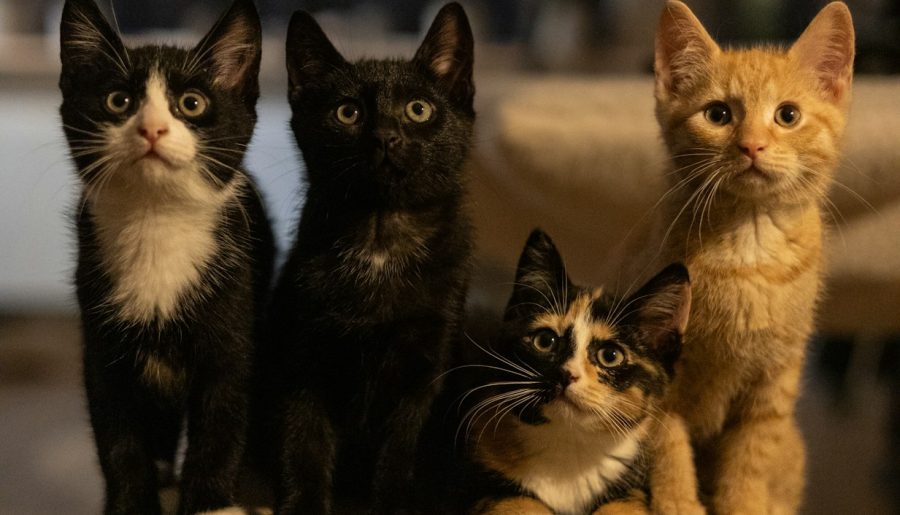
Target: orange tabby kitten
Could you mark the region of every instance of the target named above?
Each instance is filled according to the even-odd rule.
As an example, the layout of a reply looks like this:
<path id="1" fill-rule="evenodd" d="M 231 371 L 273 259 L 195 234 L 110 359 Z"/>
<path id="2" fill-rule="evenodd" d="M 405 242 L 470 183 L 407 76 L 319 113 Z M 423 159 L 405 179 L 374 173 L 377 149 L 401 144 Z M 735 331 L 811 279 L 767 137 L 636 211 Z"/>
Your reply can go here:
<path id="1" fill-rule="evenodd" d="M 710 509 L 718 514 L 795 513 L 800 505 L 804 483 L 804 447 L 794 414 L 806 344 L 812 330 L 815 307 L 821 287 L 822 207 L 836 165 L 850 96 L 855 36 L 848 7 L 838 1 L 825 6 L 790 49 L 771 47 L 732 50 L 719 48 L 685 4 L 670 0 L 664 10 L 656 38 L 656 114 L 673 161 L 664 261 L 681 260 L 687 264 L 694 284 L 694 310 L 686 333 L 686 344 L 670 392 L 669 429 L 657 443 L 658 457 L 652 480 L 654 511 L 667 514 L 703 512 L 697 500 L 697 477 Z M 695 477 L 689 445 L 692 441 L 696 455 Z"/>

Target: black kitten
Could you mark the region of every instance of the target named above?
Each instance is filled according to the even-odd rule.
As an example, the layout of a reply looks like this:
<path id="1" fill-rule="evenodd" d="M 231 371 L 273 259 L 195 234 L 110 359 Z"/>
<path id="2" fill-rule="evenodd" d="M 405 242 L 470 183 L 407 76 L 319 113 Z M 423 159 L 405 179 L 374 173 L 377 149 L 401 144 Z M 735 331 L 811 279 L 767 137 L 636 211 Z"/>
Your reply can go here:
<path id="1" fill-rule="evenodd" d="M 257 13 L 250 0 L 238 0 L 194 49 L 186 50 L 163 46 L 126 48 L 91 0 L 70 0 L 65 3 L 61 26 L 61 117 L 82 187 L 81 204 L 76 215 L 79 248 L 76 283 L 83 327 L 85 384 L 101 468 L 106 481 L 106 513 L 159 513 L 158 488 L 174 481 L 172 469 L 183 420 L 187 422 L 187 447 L 181 475 L 180 513 L 193 513 L 231 506 L 233 485 L 246 437 L 249 382 L 255 339 L 271 273 L 274 241 L 256 187 L 240 165 L 255 123 L 261 32 Z"/>
<path id="2" fill-rule="evenodd" d="M 280 450 L 278 500 L 279 513 L 324 513 L 332 510 L 332 499 L 368 505 L 373 511 L 391 513 L 409 504 L 415 447 L 456 338 L 468 283 L 471 230 L 462 208 L 463 186 L 462 167 L 468 153 L 473 123 L 473 40 L 466 16 L 458 4 L 448 4 L 440 12 L 412 61 L 382 60 L 344 61 L 308 13 L 295 12 L 289 27 L 287 50 L 292 127 L 306 164 L 308 189 L 295 243 L 274 294 L 273 323 L 275 344 L 269 363 L 269 391 L 278 434 L 272 438 Z"/>
<path id="3" fill-rule="evenodd" d="M 681 338 L 688 319 L 691 293 L 687 270 L 682 264 L 670 265 L 629 298 L 616 298 L 600 289 L 571 284 L 559 253 L 548 236 L 537 230 L 530 236 L 520 259 L 514 289 L 499 330 L 489 346 L 479 346 L 481 358 L 460 369 L 469 371 L 470 383 L 456 393 L 448 391 L 446 396 L 464 405 L 451 437 L 463 443 L 469 464 L 455 479 L 463 486 L 450 497 L 450 503 L 459 502 L 449 513 L 473 512 L 482 514 L 523 513 L 595 514 L 604 513 L 648 513 L 646 469 L 651 458 L 650 442 L 658 426 L 654 415 L 661 405 L 681 348 Z"/>

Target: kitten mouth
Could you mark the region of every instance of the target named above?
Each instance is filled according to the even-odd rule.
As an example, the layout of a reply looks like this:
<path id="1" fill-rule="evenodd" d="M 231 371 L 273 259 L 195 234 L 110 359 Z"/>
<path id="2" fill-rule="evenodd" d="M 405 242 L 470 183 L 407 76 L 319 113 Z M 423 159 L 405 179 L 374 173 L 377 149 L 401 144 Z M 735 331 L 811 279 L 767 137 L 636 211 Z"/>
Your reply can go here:
<path id="1" fill-rule="evenodd" d="M 152 148 L 145 153 L 136 160 L 139 161 L 147 160 L 152 161 L 157 161 L 167 165 L 171 165 L 170 160 L 161 155 L 159 152 Z"/>
<path id="2" fill-rule="evenodd" d="M 574 396 L 569 394 L 568 390 L 564 390 L 561 394 L 557 396 L 555 400 L 564 406 L 575 411 L 584 411 L 580 403 Z"/>
<path id="3" fill-rule="evenodd" d="M 745 169 L 739 172 L 739 176 L 748 176 L 763 179 L 769 181 L 775 180 L 772 174 L 760 168 L 753 164 L 752 164 Z"/>

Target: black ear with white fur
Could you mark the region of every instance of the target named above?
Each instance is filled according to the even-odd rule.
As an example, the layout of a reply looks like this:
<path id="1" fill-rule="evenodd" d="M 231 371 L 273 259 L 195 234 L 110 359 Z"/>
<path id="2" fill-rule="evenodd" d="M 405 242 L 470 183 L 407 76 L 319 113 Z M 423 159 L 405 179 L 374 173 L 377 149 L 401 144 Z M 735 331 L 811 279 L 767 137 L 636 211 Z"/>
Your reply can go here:
<path id="1" fill-rule="evenodd" d="M 447 91 L 452 99 L 471 111 L 475 92 L 473 80 L 474 42 L 470 26 L 464 10 L 459 4 L 454 2 L 446 5 L 439 11 L 421 45 L 413 58 L 413 62 L 434 76 Z"/>
<path id="2" fill-rule="evenodd" d="M 208 65 L 212 73 L 214 85 L 229 90 L 240 89 L 248 99 L 255 100 L 259 93 L 258 78 L 261 56 L 261 28 L 258 14 L 252 0 L 236 0 L 227 12 L 223 14 L 197 46 L 191 51 L 196 65 Z"/>
<path id="3" fill-rule="evenodd" d="M 625 318 L 626 324 L 636 329 L 639 339 L 655 352 L 670 371 L 681 351 L 681 339 L 686 330 L 689 318 L 691 302 L 691 288 L 688 269 L 679 262 L 667 267 L 653 278 L 628 300 L 626 310 L 628 314 Z"/>
<path id="4" fill-rule="evenodd" d="M 130 64 L 127 52 L 119 36 L 109 24 L 93 0 L 67 0 L 63 9 L 60 28 L 60 52 L 63 76 L 83 66 L 95 66 L 103 60 L 108 60 L 122 75 L 127 75 Z"/>
<path id="5" fill-rule="evenodd" d="M 528 238 L 518 263 L 513 292 L 506 309 L 505 320 L 520 318 L 539 311 L 557 312 L 565 309 L 564 293 L 572 289 L 562 259 L 556 247 L 548 235 L 539 229 L 535 229 Z"/>

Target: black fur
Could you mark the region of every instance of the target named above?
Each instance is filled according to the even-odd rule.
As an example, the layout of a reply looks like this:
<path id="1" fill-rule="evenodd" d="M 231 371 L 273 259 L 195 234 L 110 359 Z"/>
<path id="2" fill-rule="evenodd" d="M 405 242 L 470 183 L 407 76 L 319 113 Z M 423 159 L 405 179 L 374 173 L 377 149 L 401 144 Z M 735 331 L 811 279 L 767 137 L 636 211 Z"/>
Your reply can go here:
<path id="1" fill-rule="evenodd" d="M 150 46 L 127 49 L 91 0 L 67 0 L 61 23 L 61 116 L 80 179 L 86 188 L 98 179 L 94 170 L 103 152 L 83 152 L 85 142 L 96 137 L 101 124 L 121 124 L 134 114 L 143 100 L 144 86 L 152 67 L 158 66 L 174 95 L 190 87 L 203 92 L 211 101 L 207 114 L 185 123 L 201 139 L 231 150 L 206 151 L 218 163 L 209 165 L 208 183 L 218 190 L 241 178 L 247 182 L 237 193 L 239 200 L 225 206 L 215 227 L 216 254 L 201 272 L 201 280 L 179 298 L 178 315 L 140 323 L 128 322 L 118 316 L 122 307 L 109 300 L 114 285 L 99 248 L 93 201 L 83 193 L 77 213 L 78 263 L 75 280 L 83 327 L 85 384 L 99 460 L 106 483 L 105 514 L 157 514 L 160 510 L 157 489 L 175 480 L 172 471 L 180 430 L 187 421 L 187 449 L 180 480 L 180 514 L 211 510 L 231 506 L 235 477 L 246 438 L 249 385 L 253 354 L 270 280 L 274 249 L 273 239 L 261 199 L 241 162 L 255 124 L 261 32 L 255 8 L 249 0 L 237 0 L 195 50 Z M 248 40 L 240 70 L 221 68 L 210 51 L 190 74 L 182 68 L 188 58 L 202 53 L 238 26 Z M 129 91 L 133 103 L 127 112 L 116 116 L 103 108 L 107 93 L 118 90 Z M 141 378 L 148 359 L 163 363 L 171 373 L 168 381 L 152 382 Z M 93 48 L 74 44 L 85 37 L 85 26 L 101 36 L 102 44 Z M 212 84 L 216 74 L 230 71 L 238 82 L 224 87 Z M 155 462 L 166 463 L 159 471 Z"/>
<path id="2" fill-rule="evenodd" d="M 429 469 L 428 487 L 440 501 L 433 513 L 467 513 L 480 502 L 520 496 L 533 497 L 533 493 L 513 479 L 480 463 L 473 455 L 478 435 L 467 435 L 468 414 L 476 405 L 494 395 L 529 388 L 535 390 L 534 401 L 518 405 L 507 414 L 531 425 L 547 424 L 542 408 L 562 394 L 571 380 L 562 367 L 575 353 L 571 327 L 567 328 L 551 351 L 542 353 L 532 346 L 531 337 L 547 329 L 534 330 L 534 318 L 551 313 L 566 313 L 573 301 L 590 293 L 592 289 L 574 284 L 570 281 L 561 257 L 554 244 L 545 233 L 536 229 L 528 239 L 519 261 L 513 291 L 501 321 L 477 325 L 469 338 L 465 364 L 453 373 L 456 378 L 440 398 L 432 425 L 442 427 L 444 441 L 456 445 L 455 453 L 434 451 L 443 465 Z M 599 369 L 597 380 L 621 392 L 634 385 L 648 393 L 648 412 L 656 408 L 671 378 L 672 367 L 680 349 L 683 328 L 675 324 L 690 306 L 690 290 L 687 270 L 682 264 L 673 264 L 661 272 L 636 293 L 621 301 L 606 293 L 593 300 L 587 309 L 595 322 L 614 320 L 615 337 L 611 340 L 592 340 L 589 344 L 589 358 Z M 651 456 L 648 449 L 644 449 L 627 462 L 625 472 L 613 481 L 601 497 L 595 500 L 595 507 L 628 496 L 636 490 L 647 494 L 646 474 Z M 620 366 L 611 368 L 600 367 L 595 353 L 605 345 L 618 345 L 632 356 Z M 618 423 L 625 427 L 633 427 L 644 419 L 627 420 L 623 417 Z M 480 412 L 486 420 L 503 409 L 487 409 Z M 525 388 L 528 381 L 537 381 Z"/>
<path id="3" fill-rule="evenodd" d="M 275 290 L 272 313 L 274 345 L 268 360 L 267 387 L 263 394 L 276 430 L 268 439 L 278 450 L 278 513 L 328 513 L 343 502 L 364 506 L 372 512 L 393 513 L 410 506 L 415 448 L 456 339 L 468 283 L 471 231 L 462 204 L 464 188 L 462 170 L 469 148 L 473 124 L 472 37 L 464 12 L 458 4 L 448 4 L 439 13 L 414 60 L 364 60 L 350 64 L 341 57 L 309 14 L 295 12 L 289 27 L 287 50 L 292 127 L 307 168 L 308 191 L 294 244 Z M 431 120 L 419 124 L 403 113 L 408 101 L 426 100 L 435 108 Z M 345 126 L 337 118 L 338 107 L 350 101 L 358 111 L 357 123 Z M 379 267 L 368 260 L 385 259 Z"/>

